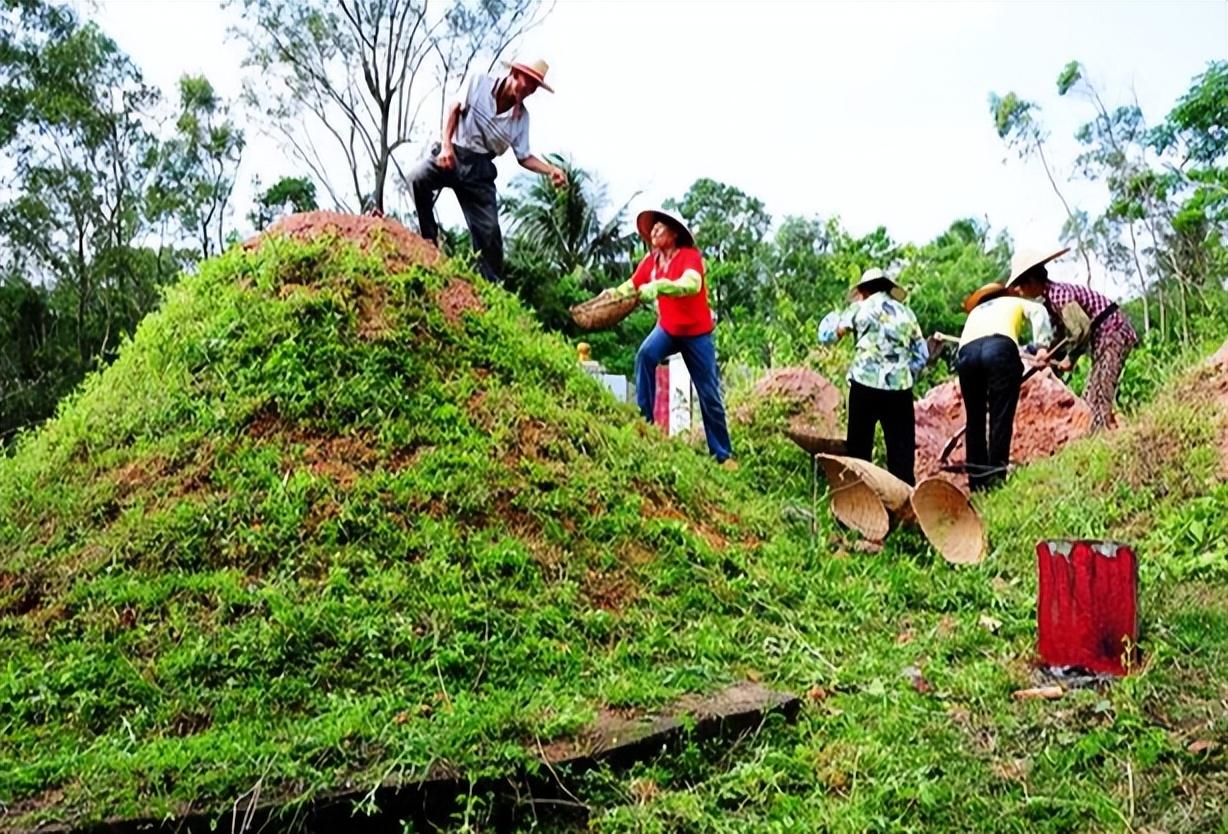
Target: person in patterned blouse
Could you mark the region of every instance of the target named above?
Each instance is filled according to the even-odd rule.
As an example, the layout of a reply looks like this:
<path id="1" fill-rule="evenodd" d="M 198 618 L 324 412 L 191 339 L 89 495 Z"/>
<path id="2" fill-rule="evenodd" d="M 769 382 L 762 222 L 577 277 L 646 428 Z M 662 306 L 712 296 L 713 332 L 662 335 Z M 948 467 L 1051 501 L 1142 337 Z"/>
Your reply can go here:
<path id="1" fill-rule="evenodd" d="M 1075 306 L 1092 326 L 1088 339 L 1091 354 L 1092 366 L 1083 394 L 1092 411 L 1091 431 L 1095 432 L 1113 425 L 1112 410 L 1117 389 L 1127 355 L 1139 342 L 1137 334 L 1125 315 L 1111 299 L 1086 287 L 1049 280 L 1045 264 L 1070 250 L 1066 247 L 1052 254 L 1029 252 L 1018 253 L 1012 261 L 1012 272 L 1007 285 L 1024 297 L 1038 300 L 1045 306 L 1054 325 L 1061 332 L 1069 333 L 1070 329 L 1066 324 L 1071 306 Z M 1045 363 L 1054 359 L 1047 350 L 1040 350 L 1036 357 L 1038 362 Z M 1063 358 L 1058 367 L 1068 371 L 1072 365 L 1071 358 Z"/>
<path id="2" fill-rule="evenodd" d="M 850 389 L 848 408 L 847 453 L 851 456 L 870 461 L 876 428 L 881 422 L 887 453 L 888 471 L 909 485 L 914 485 L 915 449 L 914 382 L 929 358 L 926 343 L 914 314 L 903 302 L 906 292 L 879 268 L 866 270 L 850 291 L 851 304 L 845 310 L 831 312 L 820 322 L 819 341 L 829 345 L 848 333 L 855 339 L 855 351 L 848 375 Z"/>

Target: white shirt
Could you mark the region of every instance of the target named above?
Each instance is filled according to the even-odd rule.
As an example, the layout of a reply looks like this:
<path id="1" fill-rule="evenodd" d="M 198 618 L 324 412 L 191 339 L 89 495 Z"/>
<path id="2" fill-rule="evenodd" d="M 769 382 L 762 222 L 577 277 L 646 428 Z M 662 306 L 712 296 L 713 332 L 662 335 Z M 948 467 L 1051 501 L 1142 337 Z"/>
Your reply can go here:
<path id="1" fill-rule="evenodd" d="M 494 95 L 495 85 L 499 79 L 486 74 L 476 74 L 470 77 L 453 138 L 453 145 L 480 153 L 488 153 L 499 156 L 511 146 L 518 160 L 523 160 L 531 155 L 528 136 L 529 130 L 529 113 L 522 103 L 519 107 L 513 107 L 501 114 L 496 113 L 497 106 Z"/>

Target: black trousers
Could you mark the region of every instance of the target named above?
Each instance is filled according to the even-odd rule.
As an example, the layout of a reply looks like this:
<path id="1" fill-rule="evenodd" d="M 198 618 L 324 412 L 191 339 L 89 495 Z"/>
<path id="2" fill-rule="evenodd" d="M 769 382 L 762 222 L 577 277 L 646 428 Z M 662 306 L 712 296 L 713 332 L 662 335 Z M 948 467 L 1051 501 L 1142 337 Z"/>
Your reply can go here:
<path id="1" fill-rule="evenodd" d="M 453 189 L 464 215 L 473 246 L 480 256 L 479 269 L 483 276 L 493 282 L 500 282 L 503 269 L 503 243 L 499 223 L 495 182 L 497 173 L 492 155 L 475 152 L 464 148 L 454 147 L 456 163 L 452 169 L 441 168 L 436 161 L 440 148 L 436 144 L 427 159 L 419 163 L 408 176 L 422 237 L 433 242 L 437 240 L 438 228 L 434 213 L 434 205 L 438 192 L 445 187 Z"/>
<path id="2" fill-rule="evenodd" d="M 1020 391 L 1023 366 L 1016 343 L 1006 336 L 995 335 L 978 338 L 959 349 L 956 364 L 967 419 L 965 441 L 970 487 L 974 490 L 985 490 L 1006 476 L 1013 433 L 1013 423 Z"/>
<path id="3" fill-rule="evenodd" d="M 876 426 L 881 422 L 887 455 L 887 469 L 896 477 L 910 485 L 915 484 L 915 424 L 913 394 L 912 388 L 902 390 L 886 390 L 865 386 L 850 379 L 847 439 L 847 452 L 850 457 L 871 461 Z"/>

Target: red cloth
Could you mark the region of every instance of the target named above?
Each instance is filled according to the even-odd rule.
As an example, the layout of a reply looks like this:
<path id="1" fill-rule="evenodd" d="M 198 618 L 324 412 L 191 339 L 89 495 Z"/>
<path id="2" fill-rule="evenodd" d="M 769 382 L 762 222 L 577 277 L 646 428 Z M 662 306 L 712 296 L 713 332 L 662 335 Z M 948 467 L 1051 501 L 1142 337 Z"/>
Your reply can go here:
<path id="1" fill-rule="evenodd" d="M 1040 541 L 1036 548 L 1039 576 L 1038 615 L 1038 648 L 1043 664 L 1050 666 L 1072 666 L 1098 673 L 1123 675 L 1137 659 L 1138 623 L 1137 560 L 1133 549 L 1126 545 L 1085 541 L 1063 542 Z"/>
<path id="2" fill-rule="evenodd" d="M 668 434 L 670 419 L 670 398 L 671 390 L 668 364 L 661 364 L 656 369 L 656 398 L 654 404 L 654 423 L 661 428 Z"/>
<path id="3" fill-rule="evenodd" d="M 679 248 L 663 272 L 658 270 L 655 253 L 648 253 L 632 276 L 633 285 L 637 288 L 655 279 L 677 280 L 688 270 L 695 270 L 701 277 L 700 291 L 694 295 L 678 297 L 658 295 L 659 324 L 671 336 L 685 337 L 702 335 L 713 331 L 714 324 L 708 303 L 705 273 L 702 257 L 696 248 Z"/>

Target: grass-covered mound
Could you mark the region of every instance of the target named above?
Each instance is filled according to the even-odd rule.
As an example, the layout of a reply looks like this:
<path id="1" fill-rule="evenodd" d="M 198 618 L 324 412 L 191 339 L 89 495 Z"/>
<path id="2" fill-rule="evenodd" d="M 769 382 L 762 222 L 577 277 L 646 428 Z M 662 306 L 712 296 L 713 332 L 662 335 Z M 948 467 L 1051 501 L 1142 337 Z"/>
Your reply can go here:
<path id="1" fill-rule="evenodd" d="M 459 772 L 471 776 L 505 772 L 532 757 L 533 744 L 575 730 L 600 708 L 648 707 L 743 676 L 781 626 L 769 605 L 776 586 L 803 574 L 805 557 L 771 556 L 765 539 L 774 520 L 739 482 L 694 448 L 666 440 L 579 370 L 572 349 L 542 333 L 510 296 L 449 262 L 429 266 L 393 223 L 372 220 L 341 235 L 274 237 L 207 262 L 176 286 L 121 352 L 0 468 L 0 827 L 220 810 L 259 783 L 262 801 L 299 800 L 333 789 Z"/>

